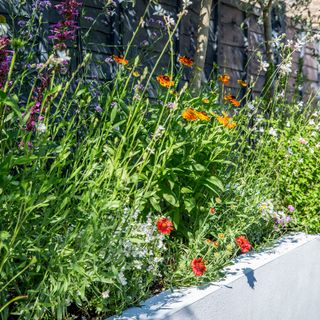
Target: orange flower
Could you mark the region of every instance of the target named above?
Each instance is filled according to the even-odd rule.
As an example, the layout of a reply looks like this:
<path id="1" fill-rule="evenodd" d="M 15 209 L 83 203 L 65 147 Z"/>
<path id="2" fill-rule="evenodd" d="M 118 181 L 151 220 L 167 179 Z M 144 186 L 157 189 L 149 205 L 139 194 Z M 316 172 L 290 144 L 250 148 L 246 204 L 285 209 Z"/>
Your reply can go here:
<path id="1" fill-rule="evenodd" d="M 203 98 L 202 101 L 204 104 L 209 104 L 209 102 L 210 102 L 208 98 Z"/>
<path id="2" fill-rule="evenodd" d="M 236 99 L 236 97 L 230 94 L 229 95 L 225 95 L 224 98 L 224 100 L 229 101 Z"/>
<path id="3" fill-rule="evenodd" d="M 214 241 L 213 244 L 214 247 L 217 248 L 219 247 L 219 241 Z"/>
<path id="4" fill-rule="evenodd" d="M 210 121 L 210 118 L 207 114 L 207 113 L 203 111 L 201 112 L 196 111 L 197 118 L 200 120 L 206 121 Z"/>
<path id="5" fill-rule="evenodd" d="M 184 56 L 180 56 L 178 59 L 181 64 L 186 66 L 188 67 L 192 67 L 194 63 L 194 60 L 188 57 Z"/>
<path id="6" fill-rule="evenodd" d="M 192 108 L 190 108 L 186 109 L 186 110 L 182 112 L 182 116 L 185 120 L 190 121 L 194 121 L 198 119 L 197 115 L 197 111 Z"/>
<path id="7" fill-rule="evenodd" d="M 248 85 L 249 84 L 244 81 L 239 79 L 238 81 L 237 79 L 238 84 L 243 87 L 247 87 Z"/>
<path id="8" fill-rule="evenodd" d="M 214 207 L 211 207 L 209 211 L 211 215 L 212 214 L 215 214 L 216 210 Z"/>
<path id="9" fill-rule="evenodd" d="M 237 100 L 235 96 L 231 95 L 225 95 L 224 98 L 224 100 L 228 101 L 233 105 L 236 107 L 239 107 L 240 106 L 240 102 Z"/>
<path id="10" fill-rule="evenodd" d="M 218 78 L 218 80 L 224 84 L 224 85 L 228 85 L 230 81 L 230 76 L 227 74 L 222 74 L 224 75 L 220 75 Z"/>
<path id="11" fill-rule="evenodd" d="M 200 120 L 205 121 L 209 121 L 210 119 L 206 112 L 202 111 L 201 112 L 197 111 L 192 108 L 189 108 L 182 112 L 182 117 L 186 120 L 191 121 Z"/>
<path id="12" fill-rule="evenodd" d="M 128 64 L 128 60 L 126 59 L 122 56 L 120 56 L 114 55 L 113 57 L 114 61 L 115 61 L 119 64 L 126 65 Z"/>
<path id="13" fill-rule="evenodd" d="M 216 118 L 219 123 L 230 129 L 232 129 L 236 127 L 236 123 L 234 122 L 233 121 L 232 117 L 228 116 L 228 114 L 224 112 L 223 111 L 223 116 L 217 116 Z"/>
<path id="14" fill-rule="evenodd" d="M 233 106 L 238 107 L 240 106 L 240 101 L 239 101 L 235 99 L 231 99 L 230 102 Z"/>
<path id="15" fill-rule="evenodd" d="M 171 76 L 164 75 L 160 75 L 156 77 L 156 78 L 160 85 L 164 87 L 169 88 L 173 86 L 174 86 L 175 82 L 173 81 Z"/>

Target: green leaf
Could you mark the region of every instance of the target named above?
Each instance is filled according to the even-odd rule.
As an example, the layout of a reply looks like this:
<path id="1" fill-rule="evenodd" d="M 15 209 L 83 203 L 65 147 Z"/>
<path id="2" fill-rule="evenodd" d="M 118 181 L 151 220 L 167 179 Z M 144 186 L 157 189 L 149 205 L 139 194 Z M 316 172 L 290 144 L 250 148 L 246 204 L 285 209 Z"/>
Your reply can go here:
<path id="1" fill-rule="evenodd" d="M 185 200 L 184 199 L 184 204 L 186 209 L 188 212 L 189 214 L 196 206 L 195 200 L 194 198 L 190 198 Z"/>
<path id="2" fill-rule="evenodd" d="M 190 193 L 194 192 L 189 188 L 185 187 L 182 187 L 180 191 L 180 192 L 184 194 Z"/>
<path id="3" fill-rule="evenodd" d="M 176 197 L 174 193 L 170 193 L 166 192 L 168 193 L 163 193 L 163 198 L 169 203 L 173 206 L 175 207 L 179 207 L 179 202 Z"/>
<path id="4" fill-rule="evenodd" d="M 148 200 L 150 200 L 150 202 L 154 209 L 160 212 L 161 212 L 161 208 L 159 204 L 159 198 L 153 197 L 152 197 Z"/>
<path id="5" fill-rule="evenodd" d="M 197 163 L 197 164 L 194 165 L 194 169 L 197 171 L 203 172 L 201 171 L 206 171 L 206 167 L 202 165 Z"/>

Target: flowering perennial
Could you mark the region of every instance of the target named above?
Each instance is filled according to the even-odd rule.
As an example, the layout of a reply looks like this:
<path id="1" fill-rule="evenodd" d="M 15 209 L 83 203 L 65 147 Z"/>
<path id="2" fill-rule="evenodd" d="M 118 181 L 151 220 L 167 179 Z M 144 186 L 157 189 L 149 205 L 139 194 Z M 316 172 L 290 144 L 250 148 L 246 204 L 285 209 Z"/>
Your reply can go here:
<path id="1" fill-rule="evenodd" d="M 223 114 L 223 116 L 216 116 L 217 121 L 224 126 L 229 129 L 232 129 L 236 127 L 236 122 L 234 122 L 232 117 L 229 116 L 226 112 L 222 112 Z"/>
<path id="2" fill-rule="evenodd" d="M 180 56 L 179 59 L 178 59 L 181 64 L 188 67 L 192 67 L 194 63 L 194 60 L 188 57 L 184 56 Z"/>
<path id="3" fill-rule="evenodd" d="M 235 237 L 235 241 L 237 245 L 238 245 L 242 252 L 243 253 L 245 253 L 251 250 L 251 245 L 248 240 L 245 236 L 240 236 L 236 238 Z"/>
<path id="4" fill-rule="evenodd" d="M 227 74 L 222 74 L 224 75 L 220 75 L 218 78 L 218 80 L 224 84 L 224 85 L 228 85 L 230 81 L 230 76 Z"/>
<path id="5" fill-rule="evenodd" d="M 5 83 L 6 83 L 7 75 L 9 71 L 11 60 L 11 54 L 10 56 L 11 50 L 10 52 L 7 48 L 10 42 L 10 40 L 6 37 L 0 37 L 0 89 L 4 87 Z"/>
<path id="6" fill-rule="evenodd" d="M 158 75 L 156 78 L 160 85 L 164 87 L 169 88 L 173 86 L 174 86 L 175 82 L 172 80 L 172 76 L 162 75 Z"/>
<path id="7" fill-rule="evenodd" d="M 77 18 L 79 15 L 79 8 L 83 5 L 75 0 L 66 0 L 54 6 L 58 12 L 63 18 L 62 20 L 52 26 L 50 39 L 53 39 L 55 46 L 54 44 L 55 49 L 62 51 L 67 49 L 66 40 L 74 40 L 76 32 L 79 27 L 77 22 Z"/>
<path id="8" fill-rule="evenodd" d="M 209 121 L 210 119 L 206 112 L 202 111 L 201 112 L 197 111 L 196 110 L 192 108 L 189 108 L 182 112 L 182 116 L 185 120 L 190 121 L 200 120 L 205 121 Z"/>
<path id="9" fill-rule="evenodd" d="M 191 263 L 191 267 L 194 274 L 198 277 L 198 276 L 202 276 L 206 270 L 206 267 L 203 261 L 203 259 L 202 257 L 198 258 L 199 259 L 194 258 Z"/>
<path id="10" fill-rule="evenodd" d="M 169 235 L 174 229 L 173 224 L 169 219 L 165 218 L 161 218 L 156 221 L 158 231 L 163 234 L 167 234 Z"/>

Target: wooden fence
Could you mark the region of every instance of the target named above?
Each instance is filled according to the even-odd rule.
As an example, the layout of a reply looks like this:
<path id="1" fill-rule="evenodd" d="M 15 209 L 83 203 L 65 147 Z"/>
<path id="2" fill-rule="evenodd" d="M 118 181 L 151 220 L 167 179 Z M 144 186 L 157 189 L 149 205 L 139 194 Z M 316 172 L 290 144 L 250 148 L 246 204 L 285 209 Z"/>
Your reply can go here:
<path id="1" fill-rule="evenodd" d="M 264 54 L 264 44 L 263 28 L 259 21 L 259 12 L 248 13 L 243 9 L 243 5 L 237 0 L 214 0 L 210 26 L 209 43 L 205 67 L 205 73 L 207 77 L 225 72 L 231 75 L 231 88 L 238 88 L 236 80 L 241 79 L 249 81 L 253 78 L 257 80 L 254 90 L 255 95 L 260 93 L 264 82 L 264 72 L 260 72 L 256 52 L 260 51 Z M 106 57 L 116 54 L 121 54 L 130 40 L 149 2 L 148 0 L 136 0 L 135 7 L 116 5 L 114 14 L 106 13 L 104 8 L 106 0 L 83 0 L 83 12 L 79 21 L 81 28 L 78 38 L 77 45 L 73 50 L 74 56 L 74 64 L 79 63 L 86 51 L 91 51 L 93 55 L 93 61 L 91 67 L 91 77 L 100 79 L 113 76 L 112 64 L 105 62 Z M 151 8 L 145 18 L 145 26 L 139 30 L 132 44 L 130 55 L 131 59 L 139 54 L 145 57 L 144 63 L 152 68 L 167 39 L 166 33 L 162 31 L 161 17 L 154 15 Z M 315 44 L 307 44 L 301 53 L 295 53 L 293 57 L 293 70 L 290 75 L 288 91 L 290 96 L 297 84 L 297 72 L 300 68 L 303 73 L 302 87 L 299 88 L 302 94 L 306 94 L 319 86 L 319 72 L 317 54 L 317 48 Z M 197 27 L 199 18 L 201 0 L 194 0 L 189 9 L 188 15 L 184 17 L 174 40 L 174 46 L 176 57 L 180 54 L 193 57 L 195 53 Z M 297 31 L 283 12 L 273 11 L 273 32 L 278 34 L 286 33 L 288 39 L 292 39 Z M 181 9 L 181 0 L 158 0 L 162 7 L 176 19 L 178 13 Z M 170 57 L 168 50 L 161 60 L 159 66 L 159 70 L 167 68 Z M 6 1 L 0 0 L 0 14 L 8 15 L 10 9 Z M 47 14 L 46 18 L 50 24 L 58 19 L 57 13 L 52 9 Z M 60 1 L 51 1 L 54 5 Z M 184 77 L 188 78 L 188 72 Z M 92 24 L 93 19 L 97 20 Z"/>

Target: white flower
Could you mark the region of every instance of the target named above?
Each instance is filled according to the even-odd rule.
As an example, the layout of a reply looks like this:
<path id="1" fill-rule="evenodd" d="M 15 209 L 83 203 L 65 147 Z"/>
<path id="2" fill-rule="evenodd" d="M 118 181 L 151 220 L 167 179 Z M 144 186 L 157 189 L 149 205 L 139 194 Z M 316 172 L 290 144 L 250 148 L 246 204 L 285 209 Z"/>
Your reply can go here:
<path id="1" fill-rule="evenodd" d="M 250 101 L 247 105 L 249 109 L 253 111 L 254 109 L 255 111 L 255 107 L 253 103 L 251 102 Z"/>
<path id="2" fill-rule="evenodd" d="M 103 292 L 102 293 L 102 298 L 107 299 L 110 295 L 110 291 L 108 290 Z"/>
<path id="3" fill-rule="evenodd" d="M 46 125 L 42 122 L 40 122 L 37 127 L 37 130 L 41 133 L 45 133 L 46 131 Z"/>
<path id="4" fill-rule="evenodd" d="M 164 15 L 164 19 L 167 26 L 167 27 L 171 28 L 169 27 L 174 27 L 175 25 L 175 21 L 172 17 Z"/>
<path id="5" fill-rule="evenodd" d="M 183 8 L 184 10 L 191 5 L 192 5 L 192 1 L 188 0 L 183 0 Z"/>
<path id="6" fill-rule="evenodd" d="M 269 130 L 269 134 L 275 137 L 277 137 L 277 133 L 275 129 L 271 127 Z"/>
<path id="7" fill-rule="evenodd" d="M 165 131 L 165 127 L 164 127 L 161 125 L 159 125 L 155 132 L 154 137 L 157 138 L 161 137 L 164 131 Z"/>
<path id="8" fill-rule="evenodd" d="M 282 63 L 279 67 L 280 73 L 284 75 L 287 75 L 292 72 L 292 65 L 291 61 L 290 61 L 286 63 Z"/>
<path id="9" fill-rule="evenodd" d="M 126 277 L 125 277 L 123 272 L 121 271 L 118 276 L 119 280 L 119 281 L 123 286 L 127 285 L 127 281 Z"/>
<path id="10" fill-rule="evenodd" d="M 8 34 L 9 30 L 9 25 L 6 23 L 0 23 L 0 36 L 6 36 Z"/>
<path id="11" fill-rule="evenodd" d="M 315 125 L 315 120 L 314 119 L 310 119 L 309 121 L 309 125 Z"/>
<path id="12" fill-rule="evenodd" d="M 261 61 L 261 66 L 260 64 L 261 70 L 266 72 L 268 70 L 269 64 L 269 63 L 265 61 Z"/>
<path id="13" fill-rule="evenodd" d="M 135 260 L 132 262 L 134 263 L 134 267 L 139 270 L 141 270 L 143 265 L 141 261 Z"/>
<path id="14" fill-rule="evenodd" d="M 157 5 L 154 7 L 155 11 L 153 14 L 154 15 L 163 16 L 167 13 L 166 12 L 161 6 L 162 5 Z"/>

